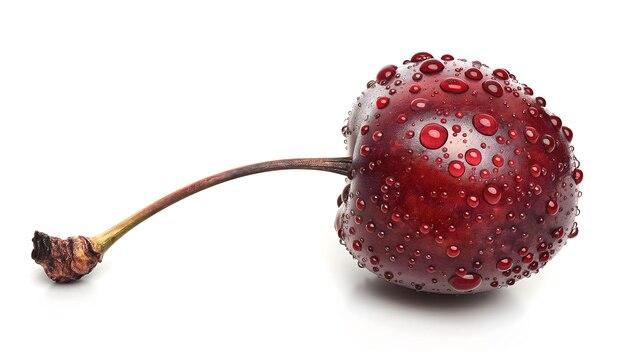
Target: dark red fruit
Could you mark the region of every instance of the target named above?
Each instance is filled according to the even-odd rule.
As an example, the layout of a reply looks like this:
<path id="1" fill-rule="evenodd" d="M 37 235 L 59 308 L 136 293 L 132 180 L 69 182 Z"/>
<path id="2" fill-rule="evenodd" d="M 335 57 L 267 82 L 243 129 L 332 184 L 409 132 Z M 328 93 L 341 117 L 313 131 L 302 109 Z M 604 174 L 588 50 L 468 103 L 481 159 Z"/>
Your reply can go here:
<path id="1" fill-rule="evenodd" d="M 572 130 L 562 125 L 562 119 L 545 110 L 546 99 L 533 96 L 533 89 L 518 82 L 513 74 L 504 69 L 492 70 L 479 62 L 456 59 L 447 54 L 438 59 L 421 51 L 401 66 L 385 66 L 359 99 L 344 130 L 353 164 L 347 194 L 342 195 L 336 223 L 343 242 L 362 267 L 393 283 L 423 291 L 442 293 L 472 293 L 512 285 L 542 268 L 565 244 L 568 239 L 579 235 L 575 220 L 578 210 L 579 184 L 584 177 L 571 150 Z"/>

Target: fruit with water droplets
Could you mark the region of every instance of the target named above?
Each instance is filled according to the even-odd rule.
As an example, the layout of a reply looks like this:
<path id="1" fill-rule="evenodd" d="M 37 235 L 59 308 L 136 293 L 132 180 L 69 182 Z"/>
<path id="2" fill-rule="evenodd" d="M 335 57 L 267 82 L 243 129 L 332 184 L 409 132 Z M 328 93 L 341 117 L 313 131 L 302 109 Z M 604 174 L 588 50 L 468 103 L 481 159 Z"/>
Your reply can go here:
<path id="1" fill-rule="evenodd" d="M 384 67 L 377 76 L 378 83 L 370 85 L 358 99 L 345 128 L 349 156 L 353 159 L 347 195 L 342 199 L 335 224 L 342 241 L 359 264 L 390 282 L 422 291 L 441 293 L 472 293 L 508 286 L 537 272 L 579 231 L 575 220 L 580 183 L 584 177 L 571 148 L 572 130 L 562 125 L 562 119 L 546 110 L 546 99 L 534 95 L 533 89 L 519 82 L 511 72 L 503 68 L 492 69 L 476 61 L 472 62 L 445 55 L 439 59 L 420 51 L 402 65 Z M 374 142 L 360 132 L 364 127 L 386 136 Z M 393 84 L 382 76 L 393 70 Z M 354 249 L 352 241 L 367 249 Z"/>
<path id="2" fill-rule="evenodd" d="M 34 249 L 31 256 L 56 282 L 71 282 L 90 272 L 114 243 L 127 232 L 161 210 L 195 193 L 226 181 L 253 174 L 281 169 L 311 169 L 338 173 L 348 177 L 349 182 L 337 200 L 339 208 L 335 224 L 341 242 L 362 267 L 393 283 L 423 291 L 447 294 L 480 292 L 511 285 L 543 268 L 578 231 L 577 223 L 579 188 L 583 175 L 570 144 L 574 133 L 546 108 L 546 99 L 534 96 L 534 90 L 518 81 L 510 71 L 500 68 L 492 70 L 480 62 L 457 59 L 447 53 L 439 59 L 420 51 L 400 66 L 384 66 L 368 84 L 342 130 L 350 157 L 268 161 L 233 169 L 202 179 L 164 197 L 100 234 L 92 237 L 79 236 L 61 240 L 36 231 L 33 239 Z"/>

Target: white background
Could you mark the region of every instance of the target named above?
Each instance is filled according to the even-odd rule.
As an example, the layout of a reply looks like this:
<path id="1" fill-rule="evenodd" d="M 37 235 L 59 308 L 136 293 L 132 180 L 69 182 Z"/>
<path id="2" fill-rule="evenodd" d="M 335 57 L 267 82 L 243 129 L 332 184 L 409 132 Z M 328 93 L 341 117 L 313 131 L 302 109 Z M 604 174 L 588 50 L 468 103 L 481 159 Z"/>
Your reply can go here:
<path id="1" fill-rule="evenodd" d="M 182 349 L 343 349 L 518 350 L 578 347 L 615 350 L 623 335 L 624 298 L 624 161 L 624 26 L 623 13 L 611 2 L 484 1 L 413 1 L 408 2 L 308 3 L 140 1 L 4 1 L 0 3 L 0 275 L 0 349 L 150 349 L 159 347 Z M 341 128 L 355 98 L 383 65 L 402 62 L 418 51 L 452 55 L 507 68 L 548 101 L 548 107 L 573 129 L 575 150 L 585 172 L 578 220 L 581 233 L 538 275 L 495 293 L 458 297 L 427 295 L 386 284 L 358 266 L 338 243 L 333 227 L 336 198 L 345 184 L 341 176 L 322 172 L 284 171 L 237 180 L 189 198 L 137 227 L 108 252 L 101 266 L 77 284 L 55 286 L 29 258 L 34 229 L 60 236 L 97 234 L 157 198 L 192 181 L 235 166 L 272 159 L 296 157 L 344 156 Z"/>

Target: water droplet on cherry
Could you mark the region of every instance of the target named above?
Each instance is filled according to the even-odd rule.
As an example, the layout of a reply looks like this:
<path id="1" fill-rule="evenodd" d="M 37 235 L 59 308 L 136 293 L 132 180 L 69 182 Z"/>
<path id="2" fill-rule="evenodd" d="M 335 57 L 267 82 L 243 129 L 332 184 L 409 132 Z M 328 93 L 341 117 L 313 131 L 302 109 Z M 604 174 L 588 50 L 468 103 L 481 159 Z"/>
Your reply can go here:
<path id="1" fill-rule="evenodd" d="M 447 129 L 439 124 L 434 123 L 430 123 L 423 127 L 420 133 L 420 143 L 425 147 L 429 149 L 437 149 L 444 145 L 447 140 L 448 134 Z"/>

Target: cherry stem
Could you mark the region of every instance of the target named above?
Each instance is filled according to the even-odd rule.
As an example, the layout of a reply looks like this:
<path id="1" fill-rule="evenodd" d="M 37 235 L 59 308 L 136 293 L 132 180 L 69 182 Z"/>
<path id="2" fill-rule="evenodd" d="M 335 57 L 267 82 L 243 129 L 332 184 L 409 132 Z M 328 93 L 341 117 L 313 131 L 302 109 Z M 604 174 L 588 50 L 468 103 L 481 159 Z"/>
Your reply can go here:
<path id="1" fill-rule="evenodd" d="M 342 158 L 304 158 L 267 161 L 236 168 L 213 175 L 197 181 L 182 188 L 160 199 L 136 213 L 104 232 L 91 238 L 102 254 L 107 250 L 121 237 L 136 226 L 160 211 L 181 200 L 196 193 L 224 182 L 249 175 L 278 170 L 297 169 L 318 170 L 341 174 L 347 176 L 351 170 L 352 160 L 348 157 Z"/>

